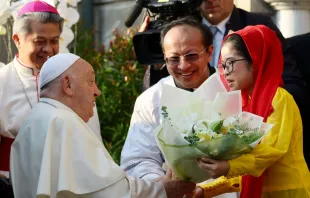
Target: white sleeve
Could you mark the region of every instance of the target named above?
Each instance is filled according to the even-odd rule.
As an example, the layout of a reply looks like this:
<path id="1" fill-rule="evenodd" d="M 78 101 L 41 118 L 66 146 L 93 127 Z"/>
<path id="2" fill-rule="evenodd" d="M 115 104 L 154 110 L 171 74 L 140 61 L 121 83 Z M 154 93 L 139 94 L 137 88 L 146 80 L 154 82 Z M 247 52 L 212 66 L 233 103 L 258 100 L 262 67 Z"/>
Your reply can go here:
<path id="1" fill-rule="evenodd" d="M 156 182 L 152 182 L 139 179 L 131 177 L 127 177 L 119 181 L 108 187 L 96 192 L 90 193 L 86 195 L 81 195 L 77 197 L 82 198 L 100 198 L 107 197 L 128 198 L 147 198 L 145 197 L 152 198 L 167 198 L 165 190 L 162 184 Z"/>
<path id="2" fill-rule="evenodd" d="M 102 139 L 100 125 L 97 109 L 96 105 L 93 109 L 94 113 L 92 117 L 91 117 L 87 123 L 88 125 L 99 139 L 100 139 L 101 142 L 103 142 Z"/>
<path id="3" fill-rule="evenodd" d="M 122 151 L 121 158 L 121 167 L 125 170 L 127 175 L 145 179 L 146 180 L 152 180 L 156 178 L 165 174 L 165 172 L 162 168 L 162 164 L 164 163 L 164 158 L 160 150 L 157 145 L 153 134 L 153 130 L 159 125 L 159 108 L 145 108 L 143 105 L 143 101 L 139 97 L 136 102 L 130 125 L 129 130 L 126 141 Z"/>

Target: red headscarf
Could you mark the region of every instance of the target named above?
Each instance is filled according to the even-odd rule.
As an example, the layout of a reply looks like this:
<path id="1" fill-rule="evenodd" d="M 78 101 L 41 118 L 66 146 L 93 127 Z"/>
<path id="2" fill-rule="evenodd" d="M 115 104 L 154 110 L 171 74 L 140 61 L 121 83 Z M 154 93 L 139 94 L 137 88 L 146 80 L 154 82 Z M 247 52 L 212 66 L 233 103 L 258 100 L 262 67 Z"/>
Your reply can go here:
<path id="1" fill-rule="evenodd" d="M 253 92 L 251 97 L 251 101 L 249 102 L 248 94 L 241 89 L 243 101 L 243 110 L 264 117 L 264 121 L 266 121 L 269 115 L 273 112 L 272 101 L 276 93 L 278 87 L 283 86 L 282 78 L 283 66 L 284 62 L 283 61 L 282 46 L 274 31 L 263 25 L 258 25 L 256 26 L 248 26 L 243 29 L 233 33 L 241 36 L 247 48 L 252 59 L 252 66 L 254 74 L 254 79 L 255 83 Z M 260 177 L 256 177 L 249 175 L 242 177 L 242 187 L 241 198 L 261 198 L 263 179 L 263 173 Z M 231 34 L 225 37 L 223 41 L 224 42 Z"/>

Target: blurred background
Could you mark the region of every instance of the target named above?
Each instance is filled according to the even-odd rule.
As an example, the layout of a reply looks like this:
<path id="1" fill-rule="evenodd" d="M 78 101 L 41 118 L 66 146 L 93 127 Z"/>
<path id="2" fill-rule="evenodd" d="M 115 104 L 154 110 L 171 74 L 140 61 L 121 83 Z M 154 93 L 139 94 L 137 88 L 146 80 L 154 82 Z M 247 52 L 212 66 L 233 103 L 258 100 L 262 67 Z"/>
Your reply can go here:
<path id="1" fill-rule="evenodd" d="M 130 29 L 126 28 L 124 24 L 129 12 L 135 1 L 131 0 L 44 0 L 57 7 L 60 13 L 65 19 L 65 26 L 61 41 L 60 51 L 76 53 L 89 62 L 95 69 L 96 73 L 97 83 L 102 94 L 97 101 L 98 112 L 101 124 L 102 136 L 106 147 L 116 162 L 119 163 L 120 155 L 127 133 L 134 104 L 136 98 L 142 91 L 142 86 L 143 78 L 146 68 L 138 63 L 133 49 L 132 38 L 142 21 L 143 12 Z M 235 0 L 235 5 L 240 8 L 252 12 L 264 14 L 270 16 L 283 34 L 287 38 L 303 34 L 310 32 L 310 0 Z M 16 49 L 11 39 L 11 31 L 14 15 L 21 6 L 31 0 L 0 0 L 0 62 L 5 65 L 12 60 L 16 53 Z"/>

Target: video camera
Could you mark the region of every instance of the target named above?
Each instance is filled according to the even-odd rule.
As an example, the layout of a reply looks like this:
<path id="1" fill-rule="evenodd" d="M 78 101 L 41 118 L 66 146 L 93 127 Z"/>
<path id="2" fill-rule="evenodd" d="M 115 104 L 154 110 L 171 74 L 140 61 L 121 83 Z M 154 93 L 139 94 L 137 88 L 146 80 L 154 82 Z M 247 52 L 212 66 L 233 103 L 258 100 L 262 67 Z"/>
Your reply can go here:
<path id="1" fill-rule="evenodd" d="M 136 33 L 133 38 L 133 43 L 138 62 L 141 64 L 162 64 L 165 62 L 160 42 L 160 32 L 164 25 L 178 18 L 186 16 L 192 16 L 197 18 L 198 21 L 202 19 L 199 11 L 199 7 L 203 0 L 136 0 L 136 1 L 125 23 L 125 27 L 131 27 L 132 25 L 140 14 L 143 8 L 146 8 L 148 12 L 154 14 L 153 16 L 149 14 L 151 17 L 151 21 L 148 26 L 147 31 L 143 32 Z"/>

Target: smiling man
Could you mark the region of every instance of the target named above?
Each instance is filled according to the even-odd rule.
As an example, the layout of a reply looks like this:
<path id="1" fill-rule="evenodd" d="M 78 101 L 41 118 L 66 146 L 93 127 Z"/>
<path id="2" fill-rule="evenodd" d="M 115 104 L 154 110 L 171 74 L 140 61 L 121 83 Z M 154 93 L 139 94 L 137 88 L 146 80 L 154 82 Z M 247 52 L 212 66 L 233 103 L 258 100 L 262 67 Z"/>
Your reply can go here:
<path id="1" fill-rule="evenodd" d="M 213 37 L 209 34 L 208 36 L 208 28 L 201 25 L 197 26 L 190 24 L 191 20 L 187 20 L 188 24 L 182 24 L 182 19 L 181 22 L 175 21 L 177 22 L 171 23 L 175 26 L 167 26 L 163 31 L 161 37 L 161 41 L 163 49 L 165 56 L 166 63 L 168 71 L 172 76 L 177 87 L 185 89 L 192 89 L 197 88 L 207 79 L 210 74 L 208 64 L 210 60 L 213 48 L 212 42 L 209 39 Z M 202 35 L 206 33 L 205 37 Z"/>
<path id="2" fill-rule="evenodd" d="M 218 67 L 218 62 L 223 39 L 229 33 L 240 30 L 250 25 L 264 25 L 276 32 L 277 36 L 281 41 L 284 60 L 284 70 L 282 76 L 284 87 L 294 98 L 300 110 L 303 122 L 304 134 L 304 153 L 307 163 L 310 164 L 310 150 L 307 145 L 308 136 L 310 128 L 309 119 L 310 106 L 306 103 L 309 99 L 308 92 L 309 89 L 301 73 L 299 68 L 304 67 L 301 65 L 297 65 L 290 46 L 287 43 L 280 31 L 273 22 L 269 16 L 256 13 L 248 12 L 234 6 L 234 0 L 204 0 L 200 6 L 200 11 L 203 18 L 201 22 L 209 27 L 214 35 L 213 40 L 213 50 L 212 59 L 209 64 L 214 67 Z M 144 79 L 144 88 L 147 88 L 163 76 L 167 76 L 167 70 L 165 66 L 160 70 L 156 70 L 149 68 Z"/>
<path id="3" fill-rule="evenodd" d="M 46 62 L 48 58 L 58 54 L 59 50 L 59 40 L 63 25 L 63 19 L 59 14 L 55 8 L 44 2 L 40 1 L 34 1 L 28 3 L 20 10 L 16 19 L 13 25 L 13 35 L 12 37 L 17 48 L 18 52 L 13 61 L 7 65 L 0 68 L 0 173 L 8 177 L 9 175 L 9 160 L 11 144 L 16 136 L 22 123 L 30 111 L 39 100 L 38 78 L 41 67 Z M 101 140 L 98 115 L 96 109 L 94 115 L 90 120 L 90 126 L 97 135 Z"/>
<path id="4" fill-rule="evenodd" d="M 161 80 L 156 84 L 144 92 L 137 98 L 132 116 L 128 134 L 121 156 L 121 167 L 126 170 L 126 174 L 147 180 L 152 180 L 164 175 L 166 171 L 161 167 L 165 161 L 164 157 L 157 145 L 154 138 L 153 130 L 160 125 L 161 121 L 160 99 L 161 99 L 162 86 L 165 84 L 178 87 L 185 90 L 192 91 L 197 88 L 211 75 L 215 72 L 215 69 L 209 66 L 210 61 L 213 48 L 212 41 L 213 36 L 209 29 L 198 21 L 189 17 L 185 17 L 172 22 L 163 28 L 161 35 L 161 41 L 165 56 L 167 68 L 171 75 Z"/>
<path id="5" fill-rule="evenodd" d="M 170 180 L 170 173 L 154 182 L 150 182 L 126 176 L 124 171 L 115 163 L 102 143 L 86 123 L 94 115 L 95 98 L 101 95 L 95 82 L 95 74 L 91 65 L 80 57 L 69 53 L 54 55 L 43 65 L 39 80 L 40 96 L 39 102 L 30 112 L 21 127 L 18 135 L 12 146 L 11 159 L 11 174 L 15 198 L 44 198 L 49 197 L 58 198 L 62 197 L 91 198 L 113 197 L 118 198 L 138 198 L 142 197 L 155 198 L 178 198 L 190 192 L 196 187 L 194 183 L 176 180 Z"/>

